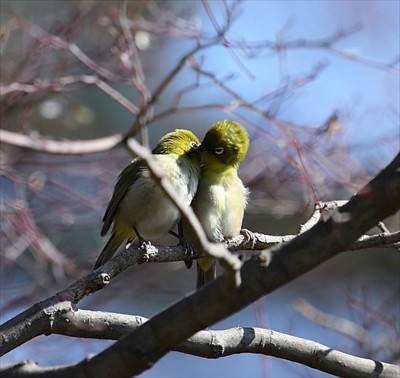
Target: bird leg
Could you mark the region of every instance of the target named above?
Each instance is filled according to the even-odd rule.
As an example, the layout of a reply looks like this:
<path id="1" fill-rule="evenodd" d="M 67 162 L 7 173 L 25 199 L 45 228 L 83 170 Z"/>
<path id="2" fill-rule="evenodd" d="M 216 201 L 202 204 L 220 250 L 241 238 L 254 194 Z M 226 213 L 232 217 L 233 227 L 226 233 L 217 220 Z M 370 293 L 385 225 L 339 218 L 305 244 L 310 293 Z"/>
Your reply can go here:
<path id="1" fill-rule="evenodd" d="M 172 230 L 171 229 L 168 233 L 178 239 L 180 239 L 179 230 L 178 233 Z M 179 243 L 180 245 L 180 240 Z"/>
<path id="2" fill-rule="evenodd" d="M 139 242 L 139 246 L 140 246 L 147 242 L 140 234 L 136 227 L 133 226 L 132 228 L 133 228 L 137 236 Z"/>
<path id="3" fill-rule="evenodd" d="M 186 254 L 186 259 L 184 262 L 187 268 L 189 269 L 192 267 L 193 263 L 193 257 L 196 252 L 197 252 L 192 243 L 184 243 L 183 245 L 185 246 Z"/>
<path id="4" fill-rule="evenodd" d="M 193 261 L 193 255 L 195 251 L 191 243 L 187 243 L 184 238 L 182 221 L 178 221 L 178 231 L 177 233 L 171 230 L 168 232 L 172 235 L 178 239 L 178 245 L 180 246 L 184 246 L 186 251 L 186 258 L 184 262 L 187 268 L 189 269 L 192 267 Z"/>

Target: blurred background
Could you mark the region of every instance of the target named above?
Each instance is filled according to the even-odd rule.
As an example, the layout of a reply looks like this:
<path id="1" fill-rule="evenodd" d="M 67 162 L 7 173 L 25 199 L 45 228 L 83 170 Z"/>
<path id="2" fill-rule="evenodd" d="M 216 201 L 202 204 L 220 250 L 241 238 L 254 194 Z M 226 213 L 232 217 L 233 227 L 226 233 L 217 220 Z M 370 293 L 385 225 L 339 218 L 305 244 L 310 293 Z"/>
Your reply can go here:
<path id="1" fill-rule="evenodd" d="M 300 224 L 310 216 L 314 202 L 321 200 L 348 199 L 393 158 L 399 148 L 399 55 L 399 1 L 248 1 L 244 2 L 222 1 L 1 1 L 1 129 L 9 131 L 18 145 L 19 137 L 28 137 L 40 144 L 49 138 L 68 141 L 92 141 L 117 134 L 126 135 L 136 130 L 139 108 L 143 129 L 133 137 L 152 148 L 163 134 L 178 127 L 191 129 L 201 139 L 213 121 L 230 117 L 244 124 L 251 137 L 251 147 L 239 174 L 252 193 L 243 226 L 253 231 L 274 235 L 296 234 Z M 101 220 L 118 174 L 134 157 L 125 147 L 99 148 L 96 153 L 58 154 L 40 151 L 13 146 L 2 141 L 0 154 L 1 266 L 1 324 L 90 271 L 105 241 L 100 238 Z M 380 249 L 345 253 L 211 328 L 220 329 L 241 325 L 264 327 L 312 340 L 359 356 L 400 363 L 399 328 L 400 257 L 397 250 Z M 134 265 L 103 289 L 80 302 L 78 308 L 118 312 L 150 317 L 195 289 L 195 269 L 187 270 L 183 263 Z M 142 377 L 323 377 L 329 375 L 286 361 L 246 353 L 217 360 L 208 360 L 171 352 Z M 73 363 L 108 346 L 112 342 L 53 336 L 36 338 L 3 357 L 1 364 L 32 358 L 42 365 Z M 390 231 L 399 230 L 399 214 L 385 223 Z M 174 244 L 177 240 L 167 237 L 155 243 Z M 347 328 L 341 327 L 343 318 L 349 321 Z"/>

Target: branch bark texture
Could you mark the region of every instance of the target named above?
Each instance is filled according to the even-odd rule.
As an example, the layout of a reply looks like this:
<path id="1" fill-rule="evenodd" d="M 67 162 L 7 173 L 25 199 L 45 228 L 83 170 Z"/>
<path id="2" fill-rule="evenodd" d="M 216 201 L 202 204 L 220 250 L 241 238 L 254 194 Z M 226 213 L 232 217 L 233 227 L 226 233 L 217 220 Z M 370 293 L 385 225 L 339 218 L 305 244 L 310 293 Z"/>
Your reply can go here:
<path id="1" fill-rule="evenodd" d="M 246 262 L 241 269 L 242 285 L 236 287 L 228 270 L 218 279 L 152 318 L 101 353 L 74 365 L 59 367 L 55 370 L 46 370 L 46 376 L 65 377 L 69 376 L 80 377 L 94 376 L 99 377 L 108 377 L 116 374 L 122 377 L 138 374 L 149 368 L 170 350 L 175 350 L 190 336 L 253 302 L 258 298 L 271 292 L 319 265 L 342 251 L 351 249 L 357 239 L 380 221 L 395 213 L 400 208 L 400 154 L 390 164 L 354 196 L 350 201 L 303 233 L 283 244 L 261 252 Z M 62 306 L 59 310 L 69 312 L 82 297 L 106 285 L 111 276 L 118 274 L 123 268 L 119 263 L 126 259 L 126 255 L 122 254 L 115 259 L 55 296 L 31 308 L 13 320 L 22 321 L 28 317 L 32 320 L 31 326 L 38 326 L 38 334 L 43 333 L 40 312 L 46 313 L 49 307 Z M 363 376 L 368 372 L 368 376 L 387 377 L 393 376 L 393 366 L 389 364 L 389 371 L 382 362 L 370 362 L 353 367 L 330 349 L 321 346 L 319 356 L 334 356 L 342 364 L 345 371 L 339 375 L 352 377 Z M 130 264 L 140 261 L 140 256 L 128 260 Z M 114 263 L 115 268 L 110 275 L 105 273 Z M 50 327 L 48 333 L 55 332 Z"/>
<path id="2" fill-rule="evenodd" d="M 356 239 L 382 220 L 398 211 L 400 204 L 400 154 L 393 161 L 370 182 L 365 186 L 345 205 L 337 210 L 324 222 L 320 222 L 310 229 L 287 243 L 263 252 L 258 256 L 246 262 L 241 269 L 242 283 L 241 287 L 234 287 L 226 273 L 210 284 L 157 315 L 140 327 L 98 355 L 75 366 L 73 371 L 85 371 L 106 376 L 116 371 L 123 377 L 138 374 L 147 369 L 178 344 L 196 332 L 220 320 L 246 306 L 260 297 L 273 291 L 319 265 L 349 247 Z"/>

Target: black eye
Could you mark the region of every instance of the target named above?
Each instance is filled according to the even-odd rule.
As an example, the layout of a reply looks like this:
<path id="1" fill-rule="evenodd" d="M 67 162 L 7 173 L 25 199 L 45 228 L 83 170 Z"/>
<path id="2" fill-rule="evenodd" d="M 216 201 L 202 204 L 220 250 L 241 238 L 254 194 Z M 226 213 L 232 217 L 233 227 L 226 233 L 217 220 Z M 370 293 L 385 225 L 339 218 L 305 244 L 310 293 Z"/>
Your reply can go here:
<path id="1" fill-rule="evenodd" d="M 190 141 L 189 144 L 190 147 L 194 149 L 195 148 L 197 147 L 197 143 L 194 141 Z"/>
<path id="2" fill-rule="evenodd" d="M 218 155 L 220 155 L 224 153 L 224 148 L 222 147 L 218 147 L 214 149 L 214 153 Z"/>

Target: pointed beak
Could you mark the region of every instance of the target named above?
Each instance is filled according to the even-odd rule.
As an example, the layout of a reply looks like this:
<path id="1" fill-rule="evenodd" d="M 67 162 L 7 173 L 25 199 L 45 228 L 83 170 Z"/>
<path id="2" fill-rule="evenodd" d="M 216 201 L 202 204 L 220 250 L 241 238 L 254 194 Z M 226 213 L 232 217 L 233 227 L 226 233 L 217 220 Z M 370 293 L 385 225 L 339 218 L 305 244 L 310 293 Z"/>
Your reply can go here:
<path id="1" fill-rule="evenodd" d="M 189 150 L 189 154 L 196 153 L 200 152 L 205 151 L 203 147 L 203 145 L 199 145 L 199 146 L 195 148 L 190 151 Z"/>

